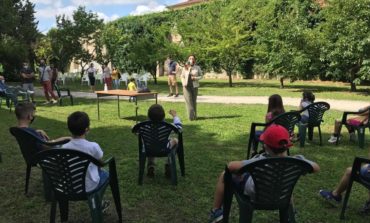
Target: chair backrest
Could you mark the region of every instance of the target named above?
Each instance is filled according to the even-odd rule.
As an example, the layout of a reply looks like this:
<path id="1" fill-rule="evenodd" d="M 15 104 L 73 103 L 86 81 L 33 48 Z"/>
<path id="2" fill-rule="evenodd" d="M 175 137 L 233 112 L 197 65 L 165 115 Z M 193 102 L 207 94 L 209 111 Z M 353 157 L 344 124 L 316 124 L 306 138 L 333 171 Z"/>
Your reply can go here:
<path id="1" fill-rule="evenodd" d="M 28 165 L 32 165 L 34 164 L 31 159 L 33 155 L 40 151 L 43 143 L 39 138 L 21 128 L 17 127 L 12 127 L 10 128 L 9 129 L 10 133 L 15 137 L 18 143 L 23 156 L 25 160 Z"/>
<path id="2" fill-rule="evenodd" d="M 146 121 L 137 124 L 133 127 L 132 132 L 138 134 L 139 145 L 139 149 L 140 149 L 148 155 L 159 156 L 164 156 L 168 153 L 166 150 L 168 142 L 169 135 L 173 132 L 179 134 L 179 130 L 173 125 L 169 123 L 165 122 L 160 122 Z"/>
<path id="3" fill-rule="evenodd" d="M 293 133 L 294 129 L 296 123 L 300 121 L 301 117 L 299 113 L 300 112 L 287 112 L 277 116 L 266 125 L 268 126 L 272 124 L 277 124 L 282 126 L 287 129 L 289 133 Z"/>
<path id="4" fill-rule="evenodd" d="M 43 151 L 38 153 L 33 157 L 32 161 L 39 164 L 45 173 L 53 188 L 56 198 L 61 198 L 69 200 L 77 200 L 86 199 L 85 179 L 88 167 L 90 163 L 92 163 L 98 166 L 101 166 L 100 162 L 91 156 L 85 153 L 71 149 L 66 149 L 51 149 Z"/>
<path id="5" fill-rule="evenodd" d="M 309 105 L 304 109 L 301 111 L 308 110 L 309 115 L 308 124 L 311 126 L 316 126 L 320 125 L 323 120 L 322 119 L 325 112 L 326 111 L 330 109 L 330 105 L 326 102 L 316 102 Z"/>
<path id="6" fill-rule="evenodd" d="M 288 157 L 279 157 L 277 158 L 270 158 L 262 159 L 247 165 L 242 168 L 238 173 L 244 173 L 246 172 L 250 174 L 254 182 L 255 188 L 255 198 L 251 201 L 253 204 L 255 209 L 269 210 L 273 210 L 286 207 L 289 205 L 292 193 L 295 185 L 301 175 L 313 172 L 312 166 L 307 162 L 298 158 Z"/>

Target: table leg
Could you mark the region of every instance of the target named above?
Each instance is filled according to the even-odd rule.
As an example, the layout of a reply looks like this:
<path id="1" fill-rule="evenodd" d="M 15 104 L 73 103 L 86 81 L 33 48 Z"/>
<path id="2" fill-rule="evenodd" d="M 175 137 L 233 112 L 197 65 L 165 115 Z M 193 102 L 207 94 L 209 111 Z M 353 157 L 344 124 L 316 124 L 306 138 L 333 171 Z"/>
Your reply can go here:
<path id="1" fill-rule="evenodd" d="M 136 124 L 138 121 L 138 109 L 137 102 L 138 100 L 136 96 L 135 99 L 135 110 L 136 120 Z"/>
<path id="2" fill-rule="evenodd" d="M 155 94 L 155 98 L 156 104 L 158 104 L 157 101 L 158 94 Z"/>
<path id="3" fill-rule="evenodd" d="M 118 109 L 118 116 L 120 119 L 120 108 L 119 95 L 117 95 L 117 99 Z"/>
<path id="4" fill-rule="evenodd" d="M 97 102 L 98 116 L 98 120 L 100 120 L 100 115 L 99 102 L 99 96 L 97 93 Z"/>

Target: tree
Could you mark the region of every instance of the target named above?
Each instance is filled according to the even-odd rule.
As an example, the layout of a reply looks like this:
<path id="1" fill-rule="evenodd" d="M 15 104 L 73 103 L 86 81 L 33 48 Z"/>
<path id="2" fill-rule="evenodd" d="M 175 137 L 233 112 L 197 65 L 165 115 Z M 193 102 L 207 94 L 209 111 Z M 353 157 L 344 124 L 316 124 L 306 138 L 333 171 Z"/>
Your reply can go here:
<path id="1" fill-rule="evenodd" d="M 348 81 L 351 85 L 351 91 L 356 91 L 356 83 L 360 83 L 361 80 L 370 80 L 369 69 L 370 71 L 370 37 L 370 12 L 369 8 L 370 4 L 369 0 L 349 0 L 347 1 L 329 1 L 327 5 L 322 11 L 325 21 L 320 25 L 318 33 L 321 34 L 321 45 L 322 53 L 320 58 L 324 62 L 328 63 L 328 67 L 326 75 L 336 80 Z"/>
<path id="2" fill-rule="evenodd" d="M 5 71 L 4 75 L 12 80 L 17 79 L 17 71 L 23 61 L 28 60 L 32 63 L 35 58 L 33 46 L 39 35 L 37 28 L 37 23 L 34 16 L 34 5 L 28 0 L 23 1 L 21 0 L 2 0 L 0 3 L 0 63 L 4 64 Z"/>
<path id="3" fill-rule="evenodd" d="M 308 0 L 279 0 L 267 2 L 264 7 L 259 9 L 264 15 L 258 18 L 256 31 L 257 45 L 258 50 L 256 50 L 258 59 L 257 70 L 263 73 L 267 73 L 271 76 L 279 76 L 282 89 L 284 86 L 284 78 L 288 78 L 292 81 L 299 79 L 305 80 L 314 78 L 322 69 L 322 64 L 319 59 L 319 55 L 320 50 L 317 44 L 317 38 L 314 34 L 313 28 L 317 25 L 319 6 L 314 1 Z"/>

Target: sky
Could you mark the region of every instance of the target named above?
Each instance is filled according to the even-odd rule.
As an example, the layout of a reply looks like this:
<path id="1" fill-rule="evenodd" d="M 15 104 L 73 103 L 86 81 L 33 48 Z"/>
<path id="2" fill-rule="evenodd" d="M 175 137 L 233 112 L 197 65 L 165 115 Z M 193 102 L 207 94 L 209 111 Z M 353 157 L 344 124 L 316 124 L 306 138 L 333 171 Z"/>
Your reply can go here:
<path id="1" fill-rule="evenodd" d="M 139 15 L 152 12 L 157 12 L 165 10 L 166 6 L 176 4 L 187 0 L 31 0 L 29 1 L 35 4 L 35 16 L 38 21 L 38 30 L 43 33 L 47 33 L 48 30 L 56 25 L 56 16 L 64 14 L 68 16 L 71 16 L 78 6 L 85 6 L 87 10 L 95 13 L 106 22 L 108 22 L 127 15 Z"/>

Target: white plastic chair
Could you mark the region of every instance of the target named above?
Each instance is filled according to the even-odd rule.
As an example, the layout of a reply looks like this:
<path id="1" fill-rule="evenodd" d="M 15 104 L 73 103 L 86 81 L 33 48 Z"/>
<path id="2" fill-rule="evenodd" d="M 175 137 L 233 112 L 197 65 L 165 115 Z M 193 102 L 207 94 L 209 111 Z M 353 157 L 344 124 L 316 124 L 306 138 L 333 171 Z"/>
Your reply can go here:
<path id="1" fill-rule="evenodd" d="M 64 74 L 61 72 L 58 73 L 58 77 L 57 82 L 59 83 L 63 83 L 61 84 L 65 85 L 67 74 Z"/>
<path id="2" fill-rule="evenodd" d="M 87 76 L 85 73 L 81 79 L 81 84 L 82 86 L 85 82 L 87 85 L 90 85 L 88 76 Z"/>
<path id="3" fill-rule="evenodd" d="M 128 84 L 128 77 L 129 77 L 128 73 L 123 73 L 122 75 L 121 73 L 121 78 L 119 80 L 119 84 L 120 86 L 121 82 L 125 82 L 126 88 Z"/>

